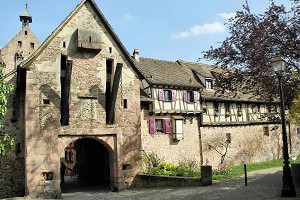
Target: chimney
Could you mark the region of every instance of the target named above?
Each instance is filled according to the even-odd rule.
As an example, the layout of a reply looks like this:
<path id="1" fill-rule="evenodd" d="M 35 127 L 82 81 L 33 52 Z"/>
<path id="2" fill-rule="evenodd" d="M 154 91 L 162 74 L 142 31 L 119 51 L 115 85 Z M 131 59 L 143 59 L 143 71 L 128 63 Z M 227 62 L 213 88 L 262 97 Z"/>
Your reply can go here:
<path id="1" fill-rule="evenodd" d="M 133 56 L 133 58 L 137 61 L 139 61 L 139 50 L 138 49 L 134 49 Z"/>

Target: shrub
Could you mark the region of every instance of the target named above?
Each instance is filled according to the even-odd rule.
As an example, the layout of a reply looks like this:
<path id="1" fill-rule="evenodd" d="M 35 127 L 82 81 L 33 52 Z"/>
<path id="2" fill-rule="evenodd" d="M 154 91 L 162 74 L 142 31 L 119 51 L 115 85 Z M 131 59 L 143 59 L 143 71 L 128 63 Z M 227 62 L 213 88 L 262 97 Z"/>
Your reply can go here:
<path id="1" fill-rule="evenodd" d="M 212 173 L 212 175 L 227 175 L 231 173 L 231 169 L 228 167 L 224 167 L 220 169 L 214 169 Z"/>
<path id="2" fill-rule="evenodd" d="M 198 177 L 200 176 L 200 172 L 198 171 L 189 171 L 186 166 L 181 166 L 183 165 L 176 166 L 172 163 L 167 163 L 161 162 L 157 167 L 153 167 L 150 171 L 149 173 L 153 175 L 166 176 L 179 176 L 194 177 Z"/>
<path id="3" fill-rule="evenodd" d="M 152 175 L 152 169 L 159 166 L 163 159 L 164 158 L 160 158 L 156 153 L 152 152 L 148 154 L 145 152 L 143 152 L 142 158 L 142 162 L 146 169 L 146 173 L 151 173 Z"/>

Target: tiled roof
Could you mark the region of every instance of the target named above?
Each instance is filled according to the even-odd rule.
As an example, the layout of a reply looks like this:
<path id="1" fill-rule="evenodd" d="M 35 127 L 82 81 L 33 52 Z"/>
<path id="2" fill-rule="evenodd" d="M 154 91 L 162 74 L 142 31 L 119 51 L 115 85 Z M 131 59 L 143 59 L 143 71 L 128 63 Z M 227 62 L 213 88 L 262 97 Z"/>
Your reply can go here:
<path id="1" fill-rule="evenodd" d="M 136 61 L 136 65 L 139 71 L 143 72 L 142 73 L 150 84 L 163 85 L 175 86 L 180 87 L 187 87 L 198 88 L 202 87 L 196 79 L 196 78 L 191 70 L 182 65 L 181 65 L 177 62 L 175 62 L 160 60 L 145 58 L 140 58 L 139 61 Z"/>
<path id="2" fill-rule="evenodd" d="M 226 91 L 213 90 L 209 90 L 205 89 L 201 94 L 203 98 L 207 100 L 211 100 L 220 101 L 220 100 L 225 101 L 230 101 L 249 102 L 265 102 L 265 99 L 258 95 L 254 95 L 251 93 L 243 93 L 238 91 L 234 92 Z"/>
<path id="3" fill-rule="evenodd" d="M 196 77 L 193 71 L 198 74 L 205 78 L 215 78 L 214 73 L 224 73 L 224 69 L 221 67 L 198 63 L 187 62 L 182 60 L 175 62 L 160 60 L 145 58 L 140 58 L 136 63 L 137 68 L 139 69 L 150 84 L 176 86 L 198 88 L 203 88 L 201 81 Z M 225 101 L 265 102 L 265 101 L 260 95 L 256 95 L 252 93 L 248 92 L 236 91 L 233 92 L 225 90 L 221 90 L 215 89 L 216 90 L 208 89 L 204 89 L 201 94 L 203 98 L 208 100 Z"/>
<path id="4" fill-rule="evenodd" d="M 184 65 L 194 71 L 199 74 L 205 78 L 213 78 L 213 72 L 222 72 L 222 68 L 218 66 L 215 66 L 206 64 L 198 63 L 188 62 L 180 60 L 181 61 L 177 61 L 182 65 Z"/>

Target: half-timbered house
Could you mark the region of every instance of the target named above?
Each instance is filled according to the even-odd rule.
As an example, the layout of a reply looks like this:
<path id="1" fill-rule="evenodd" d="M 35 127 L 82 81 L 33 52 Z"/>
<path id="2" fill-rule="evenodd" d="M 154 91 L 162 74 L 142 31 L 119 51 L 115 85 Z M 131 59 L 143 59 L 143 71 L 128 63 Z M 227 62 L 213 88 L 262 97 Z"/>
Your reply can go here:
<path id="1" fill-rule="evenodd" d="M 222 69 L 219 67 L 196 63 L 192 63 L 179 60 L 175 62 L 136 57 L 138 52 L 136 49 L 132 56 L 136 58 L 136 62 L 139 69 L 146 77 L 141 82 L 141 94 L 144 94 L 144 98 L 141 98 L 142 104 L 141 116 L 142 118 L 142 148 L 145 153 L 155 153 L 166 162 L 178 163 L 182 161 L 193 160 L 203 164 L 210 164 L 216 167 L 220 164 L 237 164 L 242 161 L 252 162 L 276 159 L 280 158 L 282 154 L 281 150 L 282 146 L 281 142 L 280 120 L 278 102 L 270 102 L 260 96 L 256 96 L 251 93 L 241 92 L 234 93 L 226 90 L 221 92 L 215 86 L 216 77 L 214 73 L 222 73 Z M 298 137 L 295 131 L 291 131 L 289 135 L 290 141 L 290 148 L 297 146 Z"/>

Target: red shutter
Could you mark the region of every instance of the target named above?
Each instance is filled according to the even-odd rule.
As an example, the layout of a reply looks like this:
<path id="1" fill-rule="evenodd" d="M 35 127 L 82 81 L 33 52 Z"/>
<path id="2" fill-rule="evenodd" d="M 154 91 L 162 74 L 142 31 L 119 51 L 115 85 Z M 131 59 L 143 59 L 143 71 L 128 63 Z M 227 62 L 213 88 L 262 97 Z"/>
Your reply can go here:
<path id="1" fill-rule="evenodd" d="M 149 120 L 149 132 L 150 134 L 154 134 L 155 132 L 155 119 L 152 117 L 150 117 Z"/>
<path id="2" fill-rule="evenodd" d="M 158 99 L 159 101 L 163 101 L 164 99 L 164 94 L 163 89 L 158 89 Z"/>
<path id="3" fill-rule="evenodd" d="M 171 128 L 170 119 L 168 118 L 166 119 L 164 119 L 165 131 L 166 134 L 170 134 L 171 132 Z"/>
<path id="4" fill-rule="evenodd" d="M 172 90 L 172 101 L 176 101 L 176 90 Z"/>
<path id="5" fill-rule="evenodd" d="M 193 91 L 194 98 L 193 96 L 194 103 L 195 102 L 197 102 L 197 91 Z"/>
<path id="6" fill-rule="evenodd" d="M 187 102 L 187 91 L 185 89 L 183 92 L 183 101 L 186 102 Z"/>

